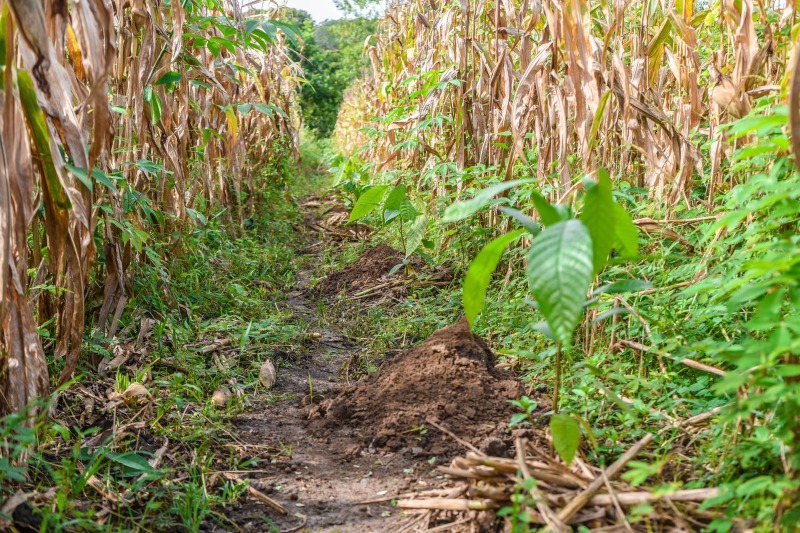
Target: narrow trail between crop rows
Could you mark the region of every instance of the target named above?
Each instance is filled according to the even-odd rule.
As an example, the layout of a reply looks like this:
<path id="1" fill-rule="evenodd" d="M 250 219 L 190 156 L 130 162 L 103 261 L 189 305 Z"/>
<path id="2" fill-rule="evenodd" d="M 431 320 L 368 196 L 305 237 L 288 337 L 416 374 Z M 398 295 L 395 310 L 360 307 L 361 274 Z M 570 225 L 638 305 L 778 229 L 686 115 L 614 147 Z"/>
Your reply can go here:
<path id="1" fill-rule="evenodd" d="M 676 527 L 708 523 L 714 516 L 698 508 L 699 503 L 716 494 L 716 489 L 687 489 L 664 496 L 615 479 L 630 461 L 645 450 L 654 437 L 648 433 L 606 468 L 594 465 L 578 452 L 570 467 L 556 456 L 546 430 L 552 409 L 549 399 L 528 388 L 497 361 L 490 347 L 461 320 L 438 330 L 406 351 L 391 349 L 370 362 L 379 369 L 359 379 L 353 375 L 368 348 L 370 323 L 366 308 L 393 316 L 392 306 L 404 303 L 415 309 L 414 291 L 419 286 L 435 291 L 453 276 L 422 262 L 398 270 L 404 255 L 383 243 L 372 247 L 359 246 L 360 235 L 351 231 L 333 200 L 313 199 L 304 202 L 305 222 L 297 237 L 304 244 L 297 259 L 304 265 L 282 306 L 308 327 L 301 334 L 308 342 L 296 352 L 275 351 L 268 356 L 277 368 L 277 381 L 269 396 L 255 397 L 253 408 L 233 421 L 232 453 L 245 460 L 258 458 L 258 469 L 226 473 L 229 480 L 250 479 L 247 498 L 221 512 L 234 527 L 211 525 L 206 531 L 283 532 L 301 531 L 334 533 L 442 531 L 491 533 L 507 530 L 505 520 L 495 512 L 512 503 L 521 471 L 531 489 L 528 515 L 533 522 L 563 531 L 579 524 L 599 531 L 625 522 L 625 508 L 648 502 L 658 506 L 634 531 L 672 531 Z M 353 245 L 362 252 L 357 259 L 315 283 L 316 269 L 327 255 Z M 524 424 L 511 428 L 508 423 L 517 410 L 509 401 L 528 395 L 531 406 Z M 342 331 L 362 331 L 357 340 Z M 344 318 L 330 310 L 348 308 Z"/>
<path id="2" fill-rule="evenodd" d="M 262 459 L 256 471 L 237 474 L 251 479 L 249 494 L 239 507 L 225 514 L 241 531 L 386 532 L 415 528 L 414 518 L 403 516 L 391 502 L 399 497 L 441 487 L 445 477 L 436 469 L 467 449 L 447 429 L 471 437 L 484 450 L 503 455 L 512 445 L 506 422 L 514 409 L 506 401 L 522 394 L 521 384 L 507 372 L 494 370 L 494 356 L 484 342 L 470 333 L 464 322 L 440 330 L 421 345 L 386 360 L 380 370 L 352 384 L 348 371 L 364 347 L 321 321 L 318 299 L 329 301 L 337 290 L 346 290 L 351 305 L 361 305 L 360 295 L 377 286 L 382 294 L 397 288 L 404 275 L 386 277 L 401 258 L 389 246 L 377 245 L 344 270 L 329 275 L 317 288 L 311 288 L 312 271 L 300 271 L 293 291 L 288 294 L 284 306 L 310 326 L 304 333 L 314 344 L 304 355 L 281 352 L 271 354 L 279 374 L 271 395 L 279 401 L 256 400 L 254 408 L 234 421 L 236 453 Z M 317 256 L 328 242 L 324 241 L 303 247 L 303 255 Z M 320 227 L 306 207 L 306 227 Z M 400 298 L 384 299 L 388 306 Z M 328 232 L 320 232 L 319 237 L 330 239 Z M 306 206 L 319 204 L 316 199 L 306 202 Z M 414 283 L 439 283 L 430 279 Z M 214 525 L 211 531 L 226 530 Z"/>
<path id="3" fill-rule="evenodd" d="M 252 487 L 268 495 L 286 510 L 285 514 L 252 497 L 229 518 L 246 531 L 264 531 L 271 525 L 285 531 L 306 529 L 310 531 L 386 531 L 393 517 L 390 504 L 368 505 L 359 503 L 406 491 L 417 481 L 408 462 L 392 454 L 362 454 L 358 444 L 337 447 L 328 438 L 312 436 L 307 427 L 307 409 L 310 402 L 335 395 L 343 386 L 339 376 L 342 365 L 361 349 L 336 331 L 314 325 L 317 321 L 315 308 L 303 292 L 302 282 L 308 276 L 301 276 L 301 285 L 288 298 L 287 305 L 292 311 L 304 315 L 312 325 L 315 345 L 309 354 L 293 361 L 290 354 L 279 354 L 278 378 L 274 393 L 288 398 L 273 404 L 257 404 L 250 413 L 237 419 L 235 423 L 241 448 L 252 456 L 278 454 L 278 459 L 250 476 Z"/>
<path id="4" fill-rule="evenodd" d="M 226 517 L 245 531 L 377 532 L 393 530 L 398 518 L 390 502 L 394 496 L 418 488 L 430 487 L 440 480 L 436 459 L 420 449 L 391 451 L 363 448 L 356 437 L 316 435 L 309 430 L 308 415 L 310 405 L 336 396 L 347 384 L 342 368 L 364 348 L 334 329 L 321 325 L 318 308 L 314 299 L 323 297 L 309 289 L 312 272 L 300 271 L 294 290 L 287 295 L 285 306 L 310 325 L 309 336 L 315 343 L 308 353 L 298 356 L 283 351 L 272 354 L 279 373 L 272 397 L 283 399 L 273 403 L 265 399 L 235 421 L 239 452 L 252 457 L 276 458 L 261 462 L 258 470 L 247 475 L 253 490 L 241 506 Z M 325 246 L 304 247 L 304 254 L 317 256 Z M 273 501 L 278 507 L 265 502 L 264 496 Z M 212 531 L 223 531 L 216 525 Z"/>

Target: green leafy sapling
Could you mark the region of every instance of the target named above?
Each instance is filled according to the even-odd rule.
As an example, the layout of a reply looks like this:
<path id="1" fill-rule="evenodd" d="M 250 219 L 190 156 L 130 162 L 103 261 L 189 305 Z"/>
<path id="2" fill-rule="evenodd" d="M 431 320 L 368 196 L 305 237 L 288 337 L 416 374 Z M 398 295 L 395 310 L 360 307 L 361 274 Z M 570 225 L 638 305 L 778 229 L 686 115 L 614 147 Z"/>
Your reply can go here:
<path id="1" fill-rule="evenodd" d="M 363 218 L 380 208 L 382 214 L 381 219 L 384 227 L 394 223 L 400 225 L 399 234 L 406 261 L 399 266 L 407 264 L 410 256 L 423 244 L 428 225 L 428 217 L 420 212 L 408 196 L 406 185 L 399 184 L 393 187 L 382 185 L 373 186 L 362 192 L 351 211 L 349 222 L 354 222 Z"/>
<path id="2" fill-rule="evenodd" d="M 575 455 L 580 438 L 579 423 L 571 416 L 558 414 L 562 351 L 570 349 L 573 334 L 582 320 L 590 288 L 595 278 L 604 269 L 613 250 L 623 259 L 636 257 L 638 253 L 638 231 L 627 211 L 614 200 L 610 177 L 606 169 L 599 169 L 595 180 L 587 176 L 583 181 L 585 192 L 582 198 L 580 217 L 574 218 L 567 207 L 550 204 L 539 192 L 531 194 L 538 217 L 538 222 L 517 209 L 504 205 L 498 209 L 524 227 L 502 235 L 489 242 L 470 264 L 463 286 L 463 306 L 471 326 L 484 308 L 490 279 L 507 247 L 525 236 L 533 241 L 527 251 L 527 275 L 531 291 L 545 320 L 537 327 L 556 343 L 555 360 L 555 377 L 551 426 L 556 451 L 569 463 Z M 498 194 L 535 181 L 528 179 L 505 182 L 489 187 L 468 200 L 451 205 L 445 212 L 443 222 L 453 222 L 464 219 L 488 207 L 503 203 L 508 203 L 508 199 L 494 199 Z"/>

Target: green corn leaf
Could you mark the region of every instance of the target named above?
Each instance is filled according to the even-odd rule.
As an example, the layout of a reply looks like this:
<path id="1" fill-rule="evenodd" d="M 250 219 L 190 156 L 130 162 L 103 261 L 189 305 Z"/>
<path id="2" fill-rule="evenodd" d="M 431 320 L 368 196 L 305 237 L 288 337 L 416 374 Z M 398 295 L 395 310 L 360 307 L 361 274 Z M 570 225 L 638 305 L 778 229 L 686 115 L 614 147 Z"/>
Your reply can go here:
<path id="1" fill-rule="evenodd" d="M 598 105 L 591 127 L 589 139 L 589 149 L 592 150 L 597 141 L 599 130 L 607 103 L 611 94 L 611 90 L 609 88 L 602 96 Z"/>
<path id="2" fill-rule="evenodd" d="M 580 321 L 585 299 L 593 278 L 592 247 L 592 240 L 589 232 L 582 222 L 574 220 L 560 222 L 545 229 L 534 241 L 529 251 L 527 273 L 532 291 L 547 322 L 556 340 L 566 345 L 569 344 L 574 330 Z"/>
<path id="3" fill-rule="evenodd" d="M 64 189 L 53 159 L 51 151 L 50 135 L 44 114 L 38 103 L 37 96 L 33 81 L 29 73 L 20 69 L 17 73 L 17 81 L 22 108 L 34 141 L 35 146 L 38 153 L 48 192 L 52 198 L 57 210 L 65 217 L 67 210 L 71 209 L 71 204 Z"/>
<path id="4" fill-rule="evenodd" d="M 358 220 L 366 216 L 376 209 L 381 202 L 388 186 L 382 185 L 380 186 L 374 186 L 363 192 L 352 209 L 349 220 L 351 222 Z"/>
<path id="5" fill-rule="evenodd" d="M 558 454 L 569 466 L 574 458 L 580 443 L 580 429 L 577 423 L 571 416 L 563 414 L 556 414 L 551 417 L 550 428 L 554 447 Z"/>
<path id="6" fill-rule="evenodd" d="M 442 222 L 446 223 L 450 223 L 462 220 L 474 214 L 490 203 L 493 198 L 497 195 L 516 186 L 535 181 L 534 179 L 523 179 L 504 182 L 491 186 L 475 195 L 472 199 L 454 203 L 447 208 L 442 218 Z"/>
<path id="7" fill-rule="evenodd" d="M 589 181 L 584 201 L 583 211 L 580 218 L 588 229 L 592 239 L 593 257 L 593 271 L 595 275 L 603 269 L 614 244 L 616 219 L 612 187 L 609 175 L 605 169 L 601 169 L 598 173 L 598 179 L 596 183 Z"/>
<path id="8" fill-rule="evenodd" d="M 663 44 L 669 39 L 673 26 L 673 25 L 670 19 L 666 18 L 659 29 L 657 33 L 648 45 L 646 53 L 651 58 L 656 57 Z"/>
<path id="9" fill-rule="evenodd" d="M 524 230 L 517 230 L 501 236 L 493 240 L 486 245 L 471 263 L 464 281 L 462 296 L 464 310 L 468 321 L 471 326 L 484 307 L 486 293 L 491 277 L 497 266 L 504 251 L 510 243 L 524 233 Z"/>

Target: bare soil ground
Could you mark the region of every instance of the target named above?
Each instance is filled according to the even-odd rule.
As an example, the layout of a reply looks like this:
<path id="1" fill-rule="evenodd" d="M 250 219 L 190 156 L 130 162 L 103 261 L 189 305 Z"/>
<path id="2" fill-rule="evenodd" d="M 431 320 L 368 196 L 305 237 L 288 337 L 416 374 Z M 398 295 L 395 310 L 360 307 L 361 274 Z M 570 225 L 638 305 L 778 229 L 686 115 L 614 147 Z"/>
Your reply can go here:
<path id="1" fill-rule="evenodd" d="M 494 355 L 484 341 L 470 331 L 466 321 L 462 319 L 458 324 L 439 330 L 420 345 L 386 362 L 381 369 L 353 386 L 342 388 L 337 396 L 323 402 L 310 413 L 311 428 L 316 434 L 355 437 L 367 449 L 384 448 L 397 451 L 412 450 L 438 457 L 447 457 L 464 451 L 463 446 L 435 426 L 443 426 L 457 435 L 467 436 L 478 443 L 478 447 L 501 455 L 513 445 L 513 438 L 508 431 L 508 420 L 515 410 L 507 401 L 523 395 L 522 385 L 511 374 L 496 370 Z"/>
<path id="2" fill-rule="evenodd" d="M 442 286 L 450 284 L 452 280 L 452 272 L 446 267 L 431 268 L 420 257 L 416 256 L 406 259 L 403 253 L 385 244 L 381 243 L 364 252 L 355 262 L 340 270 L 332 273 L 320 282 L 316 288 L 318 295 L 324 298 L 333 298 L 343 293 L 352 301 L 368 302 L 381 304 L 388 300 L 400 301 L 407 296 L 409 286 Z"/>

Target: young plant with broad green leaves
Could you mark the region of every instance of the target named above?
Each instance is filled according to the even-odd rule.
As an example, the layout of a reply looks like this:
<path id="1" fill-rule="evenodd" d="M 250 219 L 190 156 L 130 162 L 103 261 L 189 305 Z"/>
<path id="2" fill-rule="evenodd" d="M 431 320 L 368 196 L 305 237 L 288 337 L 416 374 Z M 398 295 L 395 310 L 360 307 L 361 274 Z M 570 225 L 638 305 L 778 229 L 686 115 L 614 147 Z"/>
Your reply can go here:
<path id="1" fill-rule="evenodd" d="M 556 449 L 568 463 L 572 461 L 580 435 L 578 424 L 571 416 L 559 414 L 559 401 L 562 367 L 562 352 L 570 350 L 573 334 L 583 318 L 584 310 L 595 302 L 598 294 L 615 287 L 602 287 L 590 295 L 590 289 L 596 277 L 608 263 L 612 252 L 621 260 L 637 258 L 638 252 L 638 231 L 626 210 L 614 200 L 610 177 L 606 169 L 600 169 L 595 176 L 583 178 L 584 193 L 580 202 L 580 215 L 576 217 L 570 205 L 553 205 L 537 192 L 531 192 L 538 217 L 538 222 L 513 207 L 503 206 L 499 208 L 524 228 L 500 235 L 488 243 L 471 262 L 463 283 L 463 305 L 468 321 L 473 324 L 483 309 L 490 280 L 508 246 L 523 239 L 531 242 L 526 251 L 526 275 L 535 301 L 531 302 L 545 320 L 535 326 L 556 343 L 555 361 L 555 377 L 552 400 L 554 415 L 551 419 L 551 429 Z M 451 223 L 462 220 L 491 205 L 506 203 L 508 198 L 493 198 L 510 189 L 531 184 L 532 179 L 501 183 L 478 193 L 471 199 L 456 203 L 447 209 L 442 220 Z"/>

